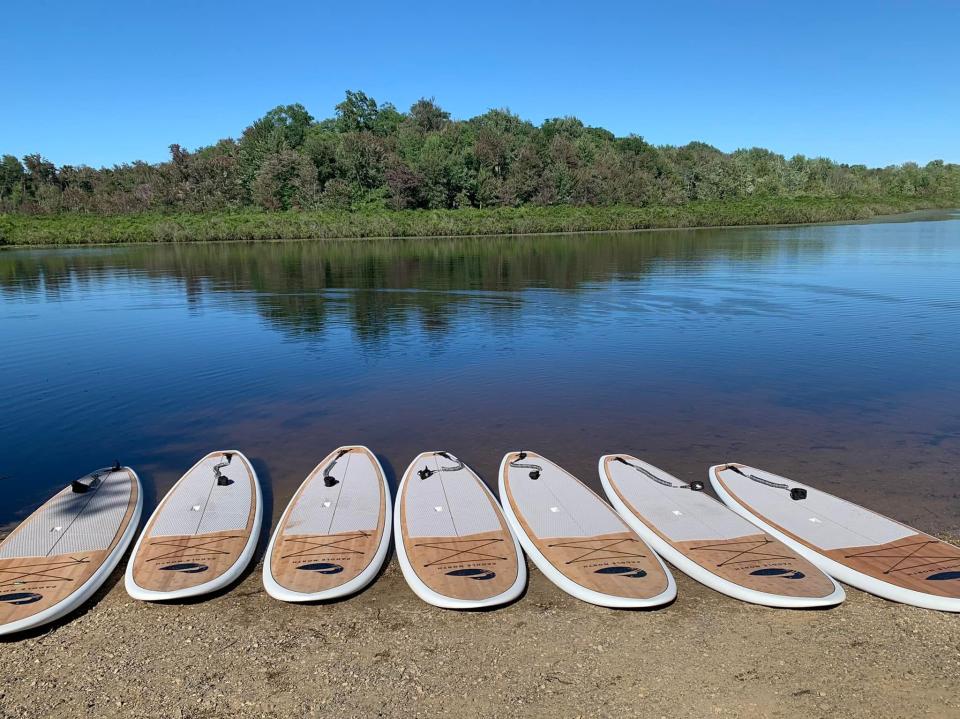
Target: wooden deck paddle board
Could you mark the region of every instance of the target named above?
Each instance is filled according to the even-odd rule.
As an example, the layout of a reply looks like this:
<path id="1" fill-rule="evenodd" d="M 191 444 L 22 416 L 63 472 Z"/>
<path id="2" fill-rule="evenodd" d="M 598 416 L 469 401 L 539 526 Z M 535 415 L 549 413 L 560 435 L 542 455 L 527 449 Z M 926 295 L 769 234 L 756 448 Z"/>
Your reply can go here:
<path id="1" fill-rule="evenodd" d="M 390 492 L 382 467 L 372 452 L 364 446 L 343 446 L 323 459 L 304 481 L 285 510 L 269 544 L 263 568 L 263 579 L 266 590 L 273 598 L 294 602 L 328 600 L 358 592 L 372 581 L 382 566 L 388 551 L 392 520 Z"/>
<path id="2" fill-rule="evenodd" d="M 117 466 L 98 470 L 72 483 L 43 504 L 0 543 L 0 635 L 26 630 L 56 620 L 79 606 L 95 593 L 115 568 L 136 532 L 142 509 L 142 494 L 139 479 L 133 469 Z"/>
<path id="3" fill-rule="evenodd" d="M 179 599 L 206 594 L 221 589 L 237 578 L 252 558 L 260 528 L 262 508 L 261 492 L 256 474 L 246 457 L 236 450 L 212 452 L 195 464 L 172 488 L 158 506 L 138 540 L 126 570 L 125 585 L 129 594 L 136 599 L 156 601 Z"/>
<path id="4" fill-rule="evenodd" d="M 520 547 L 492 493 L 471 469 L 449 452 L 425 452 L 416 457 L 405 472 L 398 493 L 395 514 L 397 556 L 404 576 L 415 593 L 426 602 L 443 608 L 472 609 L 501 605 L 517 598 L 526 586 L 526 567 Z"/>
<path id="5" fill-rule="evenodd" d="M 507 453 L 500 464 L 499 487 L 505 514 L 526 552 L 545 575 L 562 589 L 584 601 L 603 606 L 621 608 L 641 608 L 658 606 L 672 601 L 677 594 L 674 579 L 660 558 L 620 517 L 608 504 L 576 478 L 543 456 L 528 451 Z"/>
<path id="6" fill-rule="evenodd" d="M 723 501 L 735 511 L 783 542 L 836 578 L 850 585 L 890 600 L 936 610 L 960 612 L 960 548 L 867 509 L 795 481 L 742 464 L 724 464 L 712 467 L 709 474 L 712 485 Z"/>
<path id="7" fill-rule="evenodd" d="M 844 590 L 817 567 L 781 542 L 703 492 L 703 483 L 687 485 L 661 469 L 628 454 L 601 456 L 599 463 L 600 479 L 608 498 L 624 520 L 667 561 L 696 580 L 724 594 L 747 602 L 774 607 L 805 608 L 837 605 L 845 598 Z"/>

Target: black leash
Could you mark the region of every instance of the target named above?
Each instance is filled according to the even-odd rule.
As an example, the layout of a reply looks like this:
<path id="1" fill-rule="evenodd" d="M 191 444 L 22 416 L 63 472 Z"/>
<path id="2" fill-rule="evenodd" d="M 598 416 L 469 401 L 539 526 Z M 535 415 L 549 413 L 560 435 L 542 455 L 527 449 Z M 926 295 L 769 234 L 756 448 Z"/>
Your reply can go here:
<path id="1" fill-rule="evenodd" d="M 343 456 L 351 451 L 351 449 L 341 449 L 338 453 L 323 471 L 323 480 L 326 487 L 333 487 L 340 482 L 330 474 L 339 460 Z"/>
<path id="2" fill-rule="evenodd" d="M 231 462 L 233 454 L 228 452 L 223 454 L 224 460 L 213 467 L 217 485 L 222 486 L 227 486 L 233 483 L 233 481 L 224 475 L 221 474 L 221 469 L 229 465 Z"/>
<path id="3" fill-rule="evenodd" d="M 791 488 L 788 484 L 774 482 L 743 471 L 734 465 L 727 465 L 726 469 L 733 471 L 742 476 L 756 482 L 769 487 L 788 491 L 792 500 L 804 500 L 807 496 L 807 490 L 800 487 L 795 487 Z"/>
<path id="4" fill-rule="evenodd" d="M 121 468 L 119 460 L 115 460 L 113 466 L 109 469 L 95 471 L 89 475 L 91 480 L 87 483 L 80 480 L 73 480 L 71 484 L 72 493 L 85 493 L 96 486 L 103 478 L 113 472 L 118 472 Z M 1 480 L 7 477 L 0 477 Z"/>
<path id="5" fill-rule="evenodd" d="M 688 489 L 692 491 L 702 491 L 704 488 L 704 483 L 698 480 L 687 484 L 674 484 L 655 475 L 643 467 L 634 464 L 621 457 L 615 457 L 615 461 L 620 462 L 636 470 L 655 482 L 661 485 L 672 488 L 681 489 Z"/>
<path id="6" fill-rule="evenodd" d="M 521 469 L 530 469 L 529 478 L 535 480 L 539 479 L 542 470 L 542 466 L 534 464 L 523 464 L 520 462 L 527 457 L 527 453 L 522 451 L 518 453 L 517 458 L 509 463 L 510 467 Z"/>
<path id="7" fill-rule="evenodd" d="M 464 463 L 460 460 L 452 456 L 445 451 L 435 452 L 435 455 L 440 456 L 457 463 L 457 466 L 452 467 L 438 466 L 440 472 L 451 472 L 458 471 L 464 468 Z M 437 470 L 432 470 L 425 466 L 423 470 L 418 470 L 418 474 L 421 480 L 426 479 L 437 473 Z"/>

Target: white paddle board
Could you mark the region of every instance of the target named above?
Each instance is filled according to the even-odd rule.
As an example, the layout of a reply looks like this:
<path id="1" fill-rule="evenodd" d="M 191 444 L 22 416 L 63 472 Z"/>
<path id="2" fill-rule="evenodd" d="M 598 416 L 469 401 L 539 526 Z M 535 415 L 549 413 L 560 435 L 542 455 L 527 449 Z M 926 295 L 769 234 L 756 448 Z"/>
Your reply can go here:
<path id="1" fill-rule="evenodd" d="M 709 474 L 712 485 L 722 500 L 735 511 L 783 542 L 839 580 L 865 591 L 898 602 L 936 610 L 960 612 L 960 548 L 867 509 L 795 481 L 739 463 L 712 466 Z"/>
<path id="2" fill-rule="evenodd" d="M 474 609 L 504 604 L 517 598 L 525 588 L 527 574 L 522 552 L 493 494 L 473 471 L 449 452 L 423 452 L 413 460 L 402 478 L 395 510 L 396 550 L 401 569 L 412 590 L 423 600 L 438 607 L 454 609 Z"/>
<path id="3" fill-rule="evenodd" d="M 137 599 L 154 601 L 180 599 L 210 593 L 227 586 L 239 576 L 252 557 L 260 528 L 262 508 L 261 490 L 255 471 L 243 454 L 235 450 L 212 452 L 195 464 L 171 489 L 158 506 L 138 540 L 126 569 L 125 584 L 128 594 Z"/>
<path id="4" fill-rule="evenodd" d="M 40 507 L 0 543 L 0 635 L 26 630 L 56 620 L 78 607 L 95 593 L 115 568 L 136 532 L 142 509 L 142 494 L 139 478 L 130 467 L 115 467 L 98 470 L 68 485 Z"/>
<path id="5" fill-rule="evenodd" d="M 373 453 L 364 446 L 343 446 L 323 459 L 304 481 L 285 510 L 268 546 L 263 568 L 263 580 L 266 591 L 276 599 L 293 602 L 329 600 L 355 593 L 369 584 L 380 570 L 388 551 L 392 520 L 390 492 L 383 469 Z"/>
<path id="6" fill-rule="evenodd" d="M 546 458 L 533 452 L 510 452 L 502 460 L 499 476 L 499 488 L 505 515 L 524 549 L 543 574 L 565 591 L 584 601 L 602 606 L 622 608 L 640 608 L 658 606 L 672 601 L 677 594 L 674 579 L 660 558 L 621 518 L 608 504 L 576 478 Z"/>
<path id="7" fill-rule="evenodd" d="M 774 607 L 806 608 L 836 605 L 844 600 L 844 590 L 817 567 L 781 542 L 703 492 L 703 483 L 686 484 L 661 469 L 628 454 L 601 456 L 599 463 L 600 478 L 606 495 L 625 521 L 667 561 L 696 580 L 724 594 L 747 602 Z"/>

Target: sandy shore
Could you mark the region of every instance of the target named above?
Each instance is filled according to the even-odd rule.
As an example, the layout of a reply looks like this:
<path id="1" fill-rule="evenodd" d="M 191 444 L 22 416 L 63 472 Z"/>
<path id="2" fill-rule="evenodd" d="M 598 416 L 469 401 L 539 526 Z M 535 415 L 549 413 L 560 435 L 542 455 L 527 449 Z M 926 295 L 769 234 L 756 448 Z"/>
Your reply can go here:
<path id="1" fill-rule="evenodd" d="M 259 565 L 231 590 L 202 602 L 162 605 L 135 602 L 126 595 L 119 570 L 87 608 L 50 628 L 0 645 L 0 717 L 404 717 L 771 717 L 960 717 L 960 617 L 890 603 L 849 588 L 847 603 L 825 612 L 777 610 L 748 605 L 715 593 L 678 573 L 679 600 L 665 609 L 648 612 L 614 611 L 587 605 L 561 592 L 533 568 L 527 594 L 512 606 L 482 614 L 435 610 L 412 595 L 393 559 L 382 576 L 362 594 L 338 603 L 308 606 L 285 605 L 268 597 L 261 587 Z"/>

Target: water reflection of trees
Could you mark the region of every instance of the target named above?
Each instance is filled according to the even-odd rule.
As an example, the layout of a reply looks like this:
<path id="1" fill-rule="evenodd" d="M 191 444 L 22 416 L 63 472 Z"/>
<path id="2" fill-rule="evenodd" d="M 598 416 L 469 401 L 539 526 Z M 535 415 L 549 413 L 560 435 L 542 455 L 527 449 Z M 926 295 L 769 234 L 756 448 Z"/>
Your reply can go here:
<path id="1" fill-rule="evenodd" d="M 296 338 L 323 333 L 330 313 L 341 313 L 361 340 L 375 343 L 406 322 L 417 321 L 429 334 L 444 334 L 454 314 L 467 302 L 508 319 L 519 311 L 525 288 L 549 288 L 576 292 L 585 285 L 617 278 L 639 279 L 656 270 L 695 263 L 736 262 L 746 271 L 774 254 L 792 256 L 822 252 L 825 241 L 802 232 L 771 235 L 769 230 L 751 228 L 740 230 L 669 231 L 650 233 L 412 240 L 332 241 L 138 246 L 100 249 L 7 251 L 0 254 L 0 294 L 12 300 L 35 297 L 54 302 L 78 290 L 95 291 L 105 278 L 124 276 L 181 282 L 189 301 L 200 303 L 210 300 L 253 305 L 265 320 Z M 476 293 L 484 293 L 485 302 L 477 303 Z"/>

